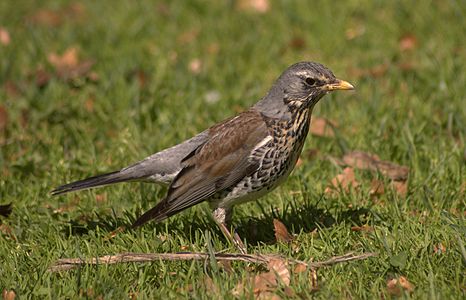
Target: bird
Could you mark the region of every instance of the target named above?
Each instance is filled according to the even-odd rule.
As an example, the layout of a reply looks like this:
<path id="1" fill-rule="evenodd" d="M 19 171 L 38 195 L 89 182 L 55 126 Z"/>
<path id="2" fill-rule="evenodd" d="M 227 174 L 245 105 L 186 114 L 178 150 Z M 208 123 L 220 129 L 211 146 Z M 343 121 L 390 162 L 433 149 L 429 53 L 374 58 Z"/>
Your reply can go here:
<path id="1" fill-rule="evenodd" d="M 157 204 L 138 218 L 131 227 L 136 228 L 151 220 L 159 222 L 204 201 L 208 201 L 214 219 L 227 239 L 231 241 L 241 253 L 248 253 L 244 243 L 234 229 L 230 228 L 233 209 L 235 205 L 258 199 L 273 190 L 287 178 L 293 169 L 302 150 L 309 130 L 312 111 L 321 98 L 332 91 L 355 89 L 350 83 L 336 78 L 332 71 L 320 63 L 304 61 L 289 66 L 276 80 L 266 95 L 248 109 L 205 130 L 191 138 L 176 145 L 151 155 L 144 159 L 120 170 L 69 183 L 56 188 L 50 194 L 55 195 L 128 181 L 145 181 L 168 185 L 166 196 Z"/>

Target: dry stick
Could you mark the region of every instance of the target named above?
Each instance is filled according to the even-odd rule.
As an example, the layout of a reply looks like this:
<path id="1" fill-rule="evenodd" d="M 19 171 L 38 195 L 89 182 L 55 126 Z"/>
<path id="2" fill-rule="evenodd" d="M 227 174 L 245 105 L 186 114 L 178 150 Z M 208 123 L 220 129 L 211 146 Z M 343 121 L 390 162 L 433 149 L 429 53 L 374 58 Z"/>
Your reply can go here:
<path id="1" fill-rule="evenodd" d="M 186 253 L 124 253 L 113 255 L 109 255 L 96 258 L 87 259 L 75 258 L 68 258 L 60 259 L 47 270 L 54 272 L 73 269 L 81 265 L 89 264 L 89 265 L 122 263 L 129 262 L 146 262 L 162 260 L 176 261 L 183 260 L 205 260 L 209 258 L 209 254 L 205 253 L 193 253 L 190 252 Z M 326 261 L 318 262 L 306 262 L 292 259 L 288 259 L 290 262 L 304 264 L 311 268 L 318 268 L 333 265 L 338 263 L 364 259 L 378 255 L 375 253 L 366 253 L 359 255 L 353 255 L 353 253 L 348 253 L 348 254 L 333 257 Z M 240 261 L 261 264 L 266 264 L 272 258 L 281 257 L 277 255 L 265 255 L 217 253 L 214 259 L 226 261 Z"/>

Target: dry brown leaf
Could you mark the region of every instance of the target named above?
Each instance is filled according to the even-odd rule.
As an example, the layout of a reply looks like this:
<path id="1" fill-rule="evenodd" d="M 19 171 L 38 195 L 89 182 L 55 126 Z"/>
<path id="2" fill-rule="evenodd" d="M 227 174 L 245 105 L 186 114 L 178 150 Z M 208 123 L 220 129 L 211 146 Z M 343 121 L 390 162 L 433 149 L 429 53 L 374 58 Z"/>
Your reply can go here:
<path id="1" fill-rule="evenodd" d="M 307 269 L 307 265 L 302 263 L 299 263 L 295 265 L 293 272 L 296 273 L 301 273 L 306 271 Z"/>
<path id="2" fill-rule="evenodd" d="M 384 161 L 380 160 L 378 156 L 373 154 L 360 151 L 354 151 L 344 155 L 343 162 L 348 166 L 364 170 L 378 171 L 385 176 L 386 176 L 393 180 L 403 181 L 408 180 L 409 168 L 405 166 L 401 166 L 388 161 Z"/>
<path id="3" fill-rule="evenodd" d="M 270 271 L 271 272 L 275 272 L 275 273 L 279 279 L 283 282 L 285 286 L 289 286 L 290 282 L 290 273 L 288 267 L 288 263 L 286 260 L 279 258 L 275 258 L 277 259 L 271 259 L 268 263 L 268 267 Z"/>
<path id="4" fill-rule="evenodd" d="M 366 225 L 362 225 L 364 226 L 352 226 L 351 229 L 352 231 L 359 232 L 373 232 L 374 230 L 374 228 L 370 226 Z"/>
<path id="5" fill-rule="evenodd" d="M 93 113 L 94 111 L 94 103 L 95 101 L 93 97 L 89 97 L 84 103 L 84 106 L 85 110 L 89 113 Z"/>
<path id="6" fill-rule="evenodd" d="M 9 290 L 5 289 L 2 292 L 2 299 L 5 300 L 14 300 L 16 296 L 16 294 L 13 290 Z"/>
<path id="7" fill-rule="evenodd" d="M 15 241 L 17 240 L 14 234 L 13 235 L 13 231 L 8 225 L 4 224 L 0 224 L 0 233 L 1 233 Z"/>
<path id="8" fill-rule="evenodd" d="M 376 78 L 384 76 L 387 72 L 389 68 L 389 64 L 387 63 L 383 63 L 366 69 L 358 68 L 351 68 L 348 73 L 352 76 L 350 77 L 362 78 L 367 77 L 372 78 Z"/>
<path id="9" fill-rule="evenodd" d="M 310 130 L 311 134 L 322 137 L 333 137 L 335 134 L 333 128 L 334 127 L 336 127 L 336 122 L 324 118 L 320 118 L 316 117 L 318 118 L 312 118 L 312 120 Z"/>
<path id="10" fill-rule="evenodd" d="M 9 32 L 3 27 L 0 27 L 0 44 L 4 46 L 6 46 L 10 44 L 11 40 Z"/>
<path id="11" fill-rule="evenodd" d="M 295 37 L 290 40 L 289 45 L 292 48 L 298 50 L 304 49 L 306 46 L 306 42 L 304 38 L 300 37 Z"/>
<path id="12" fill-rule="evenodd" d="M 371 182 L 371 187 L 369 192 L 370 196 L 374 196 L 374 197 L 382 195 L 385 193 L 384 182 L 380 180 L 376 179 L 373 179 Z"/>
<path id="13" fill-rule="evenodd" d="M 189 70 L 194 74 L 199 74 L 201 72 L 202 68 L 202 61 L 200 59 L 196 58 L 192 60 L 191 60 L 189 64 Z"/>
<path id="14" fill-rule="evenodd" d="M 8 124 L 9 118 L 8 112 L 5 106 L 0 104 L 0 131 L 1 131 L 5 130 Z"/>
<path id="15" fill-rule="evenodd" d="M 275 297 L 274 291 L 275 292 L 280 282 L 284 284 L 285 286 L 289 286 L 291 277 L 290 272 L 288 268 L 288 263 L 286 260 L 276 257 L 278 258 L 270 258 L 267 265 L 269 271 L 257 274 L 253 278 L 249 278 L 249 284 L 252 285 L 255 299 L 270 299 L 271 296 Z M 239 283 L 233 291 L 233 295 L 238 296 L 244 294 L 247 289 L 245 288 L 244 283 Z M 278 298 L 272 298 L 275 299 L 280 299 Z"/>
<path id="16" fill-rule="evenodd" d="M 339 174 L 331 180 L 331 184 L 325 189 L 325 193 L 330 194 L 334 193 L 336 191 L 340 188 L 342 188 L 345 192 L 349 192 L 350 188 L 355 188 L 359 186 L 359 184 L 356 180 L 355 178 L 354 169 L 350 167 L 346 167 L 343 171 L 343 172 Z"/>
<path id="17" fill-rule="evenodd" d="M 78 50 L 76 47 L 72 47 L 65 50 L 65 51 L 61 56 L 57 54 L 53 53 L 49 54 L 47 58 L 50 64 L 51 64 L 57 69 L 65 68 L 70 67 L 75 67 L 78 63 Z"/>
<path id="18" fill-rule="evenodd" d="M 265 13 L 269 11 L 270 9 L 270 5 L 269 0 L 237 0 L 236 2 L 236 6 L 238 10 L 245 11 L 252 11 L 260 13 Z"/>
<path id="19" fill-rule="evenodd" d="M 220 45 L 218 43 L 214 42 L 215 43 L 210 43 L 207 47 L 207 53 L 212 54 L 210 55 L 215 55 L 219 52 L 220 48 Z"/>
<path id="20" fill-rule="evenodd" d="M 266 291 L 261 293 L 254 299 L 259 300 L 281 300 L 282 298 L 278 295 L 274 293 L 269 291 Z"/>
<path id="21" fill-rule="evenodd" d="M 415 35 L 409 33 L 402 36 L 399 41 L 399 47 L 401 51 L 409 51 L 414 49 L 417 47 L 418 43 L 417 39 Z"/>
<path id="22" fill-rule="evenodd" d="M 100 203 L 108 201 L 107 200 L 107 193 L 103 192 L 105 193 L 100 194 L 96 194 L 95 196 L 96 202 Z"/>
<path id="23" fill-rule="evenodd" d="M 10 80 L 6 80 L 3 85 L 3 89 L 5 90 L 7 96 L 10 97 L 15 97 L 19 95 L 20 95 L 20 90 L 17 84 L 14 82 Z"/>
<path id="24" fill-rule="evenodd" d="M 389 294 L 397 296 L 401 296 L 402 292 L 402 290 L 404 290 L 408 292 L 412 292 L 414 290 L 414 286 L 403 276 L 398 277 L 400 278 L 394 278 L 387 281 L 387 290 Z"/>
<path id="25" fill-rule="evenodd" d="M 52 77 L 52 75 L 41 67 L 40 67 L 36 70 L 35 75 L 35 82 L 36 84 L 39 88 L 43 87 L 48 84 L 48 83 Z"/>
<path id="26" fill-rule="evenodd" d="M 55 68 L 55 72 L 57 77 L 63 80 L 68 80 L 76 78 L 83 76 L 87 76 L 91 69 L 95 61 L 89 60 L 80 61 L 78 55 L 78 49 L 75 47 L 70 47 L 61 55 L 54 53 L 50 53 L 47 57 L 50 64 Z M 92 77 L 99 78 L 93 75 Z"/>
<path id="27" fill-rule="evenodd" d="M 408 189 L 406 181 L 392 181 L 390 184 L 398 194 L 399 195 L 402 197 L 406 197 Z"/>
<path id="28" fill-rule="evenodd" d="M 205 276 L 203 281 L 205 290 L 210 293 L 211 297 L 213 293 L 213 295 L 218 295 L 220 292 L 218 288 L 215 284 L 210 276 Z"/>
<path id="29" fill-rule="evenodd" d="M 69 20 L 74 21 L 78 21 L 83 19 L 86 12 L 85 7 L 80 3 L 76 2 L 68 5 L 57 10 L 45 9 L 40 9 L 36 11 L 31 15 L 27 17 L 28 21 L 38 25 L 50 26 L 51 27 L 56 27 Z"/>
<path id="30" fill-rule="evenodd" d="M 183 32 L 179 35 L 177 39 L 178 43 L 184 45 L 189 44 L 196 40 L 199 35 L 200 32 L 199 29 L 194 29 Z"/>
<path id="31" fill-rule="evenodd" d="M 274 230 L 277 243 L 278 242 L 283 242 L 285 243 L 290 242 L 293 240 L 293 236 L 289 233 L 286 227 L 282 222 L 277 219 L 275 219 L 273 220 Z"/>
<path id="32" fill-rule="evenodd" d="M 125 231 L 126 229 L 126 227 L 124 226 L 119 226 L 118 228 L 108 234 L 104 239 L 105 240 L 109 240 L 113 238 L 119 234 Z"/>
<path id="33" fill-rule="evenodd" d="M 139 293 L 136 291 L 130 291 L 128 294 L 128 298 L 131 300 L 135 300 L 139 299 Z"/>
<path id="34" fill-rule="evenodd" d="M 434 245 L 434 254 L 442 254 L 446 253 L 446 247 L 441 243 Z"/>

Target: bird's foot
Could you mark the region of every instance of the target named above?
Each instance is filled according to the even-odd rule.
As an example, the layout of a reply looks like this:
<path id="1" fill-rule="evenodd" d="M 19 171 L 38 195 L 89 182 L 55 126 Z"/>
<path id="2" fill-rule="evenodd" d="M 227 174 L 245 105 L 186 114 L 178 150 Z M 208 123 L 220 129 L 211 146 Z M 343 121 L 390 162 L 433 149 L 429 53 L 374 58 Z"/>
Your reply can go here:
<path id="1" fill-rule="evenodd" d="M 241 254 L 247 254 L 247 249 L 240 237 L 234 229 L 233 233 L 228 229 L 225 223 L 220 223 L 219 221 L 219 226 L 221 230 L 227 239 L 232 242 Z"/>

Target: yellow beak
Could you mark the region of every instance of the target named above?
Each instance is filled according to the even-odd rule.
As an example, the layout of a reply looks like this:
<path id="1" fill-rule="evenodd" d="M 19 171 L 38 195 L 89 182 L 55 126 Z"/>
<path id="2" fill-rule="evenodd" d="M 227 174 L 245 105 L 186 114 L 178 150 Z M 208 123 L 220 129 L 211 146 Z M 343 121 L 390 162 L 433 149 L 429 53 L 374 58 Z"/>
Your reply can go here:
<path id="1" fill-rule="evenodd" d="M 342 90 L 353 90 L 354 88 L 354 86 L 348 82 L 346 81 L 337 79 L 336 81 L 322 86 L 322 89 L 327 91 Z"/>

